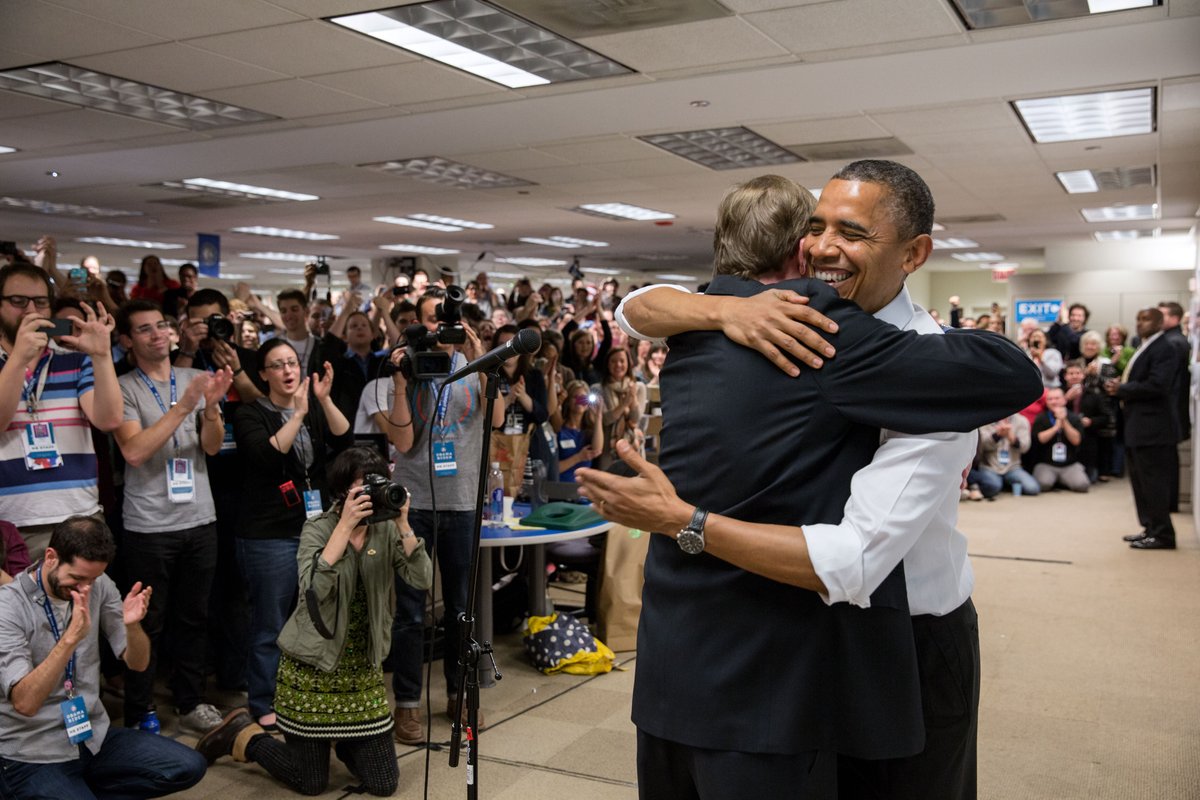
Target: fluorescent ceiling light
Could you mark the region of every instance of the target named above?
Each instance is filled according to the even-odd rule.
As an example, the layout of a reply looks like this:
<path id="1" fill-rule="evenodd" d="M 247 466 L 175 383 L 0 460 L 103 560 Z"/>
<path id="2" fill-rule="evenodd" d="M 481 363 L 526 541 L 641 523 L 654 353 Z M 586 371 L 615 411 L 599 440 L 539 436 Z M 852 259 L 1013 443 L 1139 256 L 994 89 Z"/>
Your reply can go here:
<path id="1" fill-rule="evenodd" d="M 360 164 L 359 167 L 389 174 L 412 178 L 423 182 L 459 188 L 506 188 L 536 185 L 532 182 L 500 173 L 434 156 Z"/>
<path id="2" fill-rule="evenodd" d="M 653 221 L 674 219 L 677 215 L 623 203 L 600 203 L 596 204 L 583 204 L 571 210 L 596 216 L 625 220 L 646 221 Z"/>
<path id="3" fill-rule="evenodd" d="M 474 0 L 438 0 L 431 2 L 345 16 L 331 17 L 329 21 L 510 88 L 519 88 L 582 79 L 628 74 L 631 70 L 590 50 L 493 6 Z"/>
<path id="4" fill-rule="evenodd" d="M 316 261 L 318 257 L 311 255 L 276 252 L 245 252 L 239 253 L 239 257 L 265 260 L 298 262 L 307 263 Z"/>
<path id="5" fill-rule="evenodd" d="M 518 241 L 534 244 L 569 249 L 581 247 L 606 247 L 610 245 L 606 242 L 602 242 L 580 239 L 563 236 L 553 236 L 548 238 L 530 237 L 521 237 Z"/>
<path id="6" fill-rule="evenodd" d="M 531 267 L 565 266 L 568 262 L 561 260 L 532 257 L 511 257 L 509 258 L 497 258 L 495 263 L 503 263 Z M 495 273 L 489 273 L 489 275 L 495 275 Z"/>
<path id="7" fill-rule="evenodd" d="M 233 280 L 251 280 L 257 277 L 257 275 L 245 273 L 222 273 L 216 276 L 218 279 Z"/>
<path id="8" fill-rule="evenodd" d="M 488 271 L 489 278 L 507 279 L 518 280 L 527 277 L 523 274 L 502 272 Z"/>
<path id="9" fill-rule="evenodd" d="M 1156 0 L 1088 0 L 1089 13 L 1093 14 L 1104 13 L 1146 7 L 1150 7 L 1156 5 Z"/>
<path id="10" fill-rule="evenodd" d="M 940 223 L 934 222 L 932 226 L 932 231 L 941 231 L 945 230 L 945 226 Z"/>
<path id="11" fill-rule="evenodd" d="M 259 226 L 251 226 L 247 227 L 236 227 L 230 230 L 232 232 L 275 237 L 315 241 L 336 240 L 340 236 L 296 230 Z"/>
<path id="12" fill-rule="evenodd" d="M 658 274 L 654 277 L 661 280 L 680 281 L 686 281 L 693 282 L 699 280 L 696 276 L 680 274 L 674 274 L 669 273 L 665 274 Z"/>
<path id="13" fill-rule="evenodd" d="M 1153 232 L 1144 232 L 1136 230 L 1116 230 L 1114 231 L 1097 231 L 1093 233 L 1093 238 L 1099 242 L 1109 241 L 1128 240 L 1151 236 Z"/>
<path id="14" fill-rule="evenodd" d="M 17 148 L 5 146 L 0 145 L 0 154 L 7 154 L 11 153 L 18 152 Z"/>
<path id="15" fill-rule="evenodd" d="M 976 253 L 958 253 L 952 254 L 952 258 L 965 262 L 998 262 L 1004 258 L 1001 254 L 993 252 L 978 252 Z"/>
<path id="16" fill-rule="evenodd" d="M 202 178 L 187 178 L 179 182 L 185 187 L 220 194 L 231 194 L 236 196 L 247 195 L 281 200 L 302 201 L 309 201 L 320 200 L 319 196 L 308 194 L 292 192 L 225 181 Z"/>
<path id="17" fill-rule="evenodd" d="M 424 221 L 408 218 L 389 216 L 381 216 L 379 217 L 374 217 L 373 221 L 384 223 L 425 229 L 446 232 L 451 232 L 464 230 L 461 226 L 450 225 Z"/>
<path id="18" fill-rule="evenodd" d="M 581 272 L 606 275 L 617 275 L 621 274 L 621 271 L 612 269 L 596 267 L 584 267 Z"/>
<path id="19" fill-rule="evenodd" d="M 744 127 L 732 127 L 673 133 L 659 134 L 636 137 L 643 141 L 711 169 L 718 170 L 772 166 L 801 162 L 805 159 Z"/>
<path id="20" fill-rule="evenodd" d="M 1091 193 L 1099 191 L 1099 186 L 1090 170 L 1056 171 L 1056 176 L 1063 188 L 1070 194 L 1081 193 Z"/>
<path id="21" fill-rule="evenodd" d="M 3 196 L 0 200 L 0 208 L 27 211 L 60 216 L 99 217 L 120 217 L 143 216 L 142 212 L 111 209 L 101 207 L 52 202 L 32 199 Z"/>
<path id="22" fill-rule="evenodd" d="M 173 250 L 178 249 L 184 249 L 187 245 L 107 237 L 96 236 L 77 238 L 76 242 L 123 247 L 134 247 L 144 249 Z"/>
<path id="23" fill-rule="evenodd" d="M 266 272 L 274 274 L 295 275 L 303 275 L 306 271 L 301 268 L 269 268 Z"/>
<path id="24" fill-rule="evenodd" d="M 1124 167 L 1057 172 L 1056 176 L 1068 193 L 1088 193 L 1100 191 L 1111 191 L 1146 186 L 1156 186 L 1156 167 L 1152 165 L 1143 167 Z"/>
<path id="25" fill-rule="evenodd" d="M 1130 90 L 1103 92 L 1019 100 L 1013 103 L 1035 143 L 1051 143 L 1151 133 L 1155 128 L 1154 90 L 1150 87 Z"/>
<path id="26" fill-rule="evenodd" d="M 177 267 L 182 266 L 185 264 L 194 264 L 193 261 L 186 259 L 164 258 L 159 257 L 159 260 L 163 267 Z M 140 264 L 142 259 L 140 258 L 135 258 L 130 261 L 135 264 Z"/>
<path id="27" fill-rule="evenodd" d="M 1160 5 L 1162 0 L 1089 0 L 1085 3 L 1081 0 L 954 0 L 955 4 L 971 29 L 995 28 L 1046 22 L 1065 19 L 1086 17 L 1093 14 Z"/>
<path id="28" fill-rule="evenodd" d="M 426 246 L 406 244 L 391 244 L 379 246 L 383 250 L 431 255 L 441 255 L 456 254 L 461 252 L 461 250 Z"/>
<path id="29" fill-rule="evenodd" d="M 950 249 L 973 248 L 979 246 L 977 242 L 966 238 L 948 237 L 950 238 L 933 238 L 933 245 L 935 250 L 942 249 Z"/>
<path id="30" fill-rule="evenodd" d="M 154 122 L 195 130 L 204 130 L 278 119 L 276 116 L 162 88 L 58 62 L 52 62 L 28 67 L 0 71 L 0 88 Z"/>
<path id="31" fill-rule="evenodd" d="M 1158 219 L 1158 207 L 1156 203 L 1146 205 L 1126 205 L 1081 209 L 1082 216 L 1089 222 L 1124 221 Z"/>
<path id="32" fill-rule="evenodd" d="M 409 219 L 413 219 L 447 225 L 456 226 L 463 229 L 486 230 L 495 228 L 492 224 L 471 221 L 436 215 L 420 213 L 416 213 L 407 215 Z"/>

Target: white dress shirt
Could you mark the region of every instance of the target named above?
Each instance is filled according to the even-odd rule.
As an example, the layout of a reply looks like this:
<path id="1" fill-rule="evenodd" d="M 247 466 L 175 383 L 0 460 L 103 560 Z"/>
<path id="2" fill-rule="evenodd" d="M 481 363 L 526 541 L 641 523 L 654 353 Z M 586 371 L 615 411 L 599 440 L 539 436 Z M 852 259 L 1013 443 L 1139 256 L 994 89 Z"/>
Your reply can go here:
<path id="1" fill-rule="evenodd" d="M 970 464 L 976 449 L 977 433 L 935 433 L 918 436 L 885 430 L 872 462 L 855 473 L 841 523 L 803 525 L 811 562 L 829 592 L 820 596 L 828 604 L 845 601 L 864 608 L 870 606 L 870 595 L 903 558 L 911 615 L 946 615 L 970 598 L 974 580 L 967 554 L 967 539 L 956 528 L 962 471 Z M 899 328 L 930 335 L 944 333 L 926 311 L 912 302 L 906 286 L 898 295 L 874 316 Z M 645 338 L 629 325 L 621 307 L 613 316 L 624 331 L 637 338 Z"/>

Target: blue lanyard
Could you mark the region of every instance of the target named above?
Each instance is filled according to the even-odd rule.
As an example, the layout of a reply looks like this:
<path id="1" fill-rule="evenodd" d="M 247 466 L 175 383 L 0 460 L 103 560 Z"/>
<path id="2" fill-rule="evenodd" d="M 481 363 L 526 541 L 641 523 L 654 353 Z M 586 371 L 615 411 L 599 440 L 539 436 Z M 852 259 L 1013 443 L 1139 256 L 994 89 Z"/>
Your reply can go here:
<path id="1" fill-rule="evenodd" d="M 37 405 L 44 388 L 49 371 L 50 361 L 53 353 L 48 348 L 44 355 L 40 357 L 33 371 L 27 379 L 23 390 L 26 400 L 26 409 L 30 416 L 36 418 Z"/>
<path id="2" fill-rule="evenodd" d="M 136 371 L 156 401 L 164 417 L 168 412 L 168 407 L 164 404 L 160 395 L 153 383 L 139 366 Z M 170 370 L 170 403 L 171 407 L 175 406 L 177 402 L 177 390 L 175 373 L 173 367 Z M 180 448 L 179 441 L 177 435 L 178 425 L 172 433 L 172 439 L 175 451 L 175 455 L 178 456 Z"/>
<path id="3" fill-rule="evenodd" d="M 441 391 L 434 423 L 435 430 L 441 428 L 443 437 L 445 434 L 445 429 L 444 422 L 453 389 L 447 386 L 447 391 Z M 459 354 L 455 353 L 451 357 L 450 371 L 453 372 Z"/>
<path id="4" fill-rule="evenodd" d="M 60 634 L 57 622 L 48 595 L 44 595 L 42 607 L 48 621 L 56 643 L 60 640 Z M 73 697 L 73 679 L 76 662 L 76 653 L 73 651 L 65 672 L 64 685 L 68 698 Z M 42 563 L 39 562 L 37 573 L 38 589 L 44 592 L 46 588 L 42 581 Z"/>

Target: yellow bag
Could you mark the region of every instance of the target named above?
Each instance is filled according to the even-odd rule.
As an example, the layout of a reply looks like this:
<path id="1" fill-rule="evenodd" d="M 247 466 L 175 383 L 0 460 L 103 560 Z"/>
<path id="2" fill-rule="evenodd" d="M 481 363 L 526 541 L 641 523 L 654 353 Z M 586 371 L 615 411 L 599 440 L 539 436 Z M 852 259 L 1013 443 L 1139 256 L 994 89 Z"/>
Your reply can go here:
<path id="1" fill-rule="evenodd" d="M 580 675 L 605 674 L 613 669 L 614 652 L 593 636 L 586 626 L 569 616 L 562 616 L 556 613 L 549 616 L 531 616 L 526 621 L 524 629 L 524 644 L 534 666 L 545 674 L 555 674 L 561 672 Z"/>

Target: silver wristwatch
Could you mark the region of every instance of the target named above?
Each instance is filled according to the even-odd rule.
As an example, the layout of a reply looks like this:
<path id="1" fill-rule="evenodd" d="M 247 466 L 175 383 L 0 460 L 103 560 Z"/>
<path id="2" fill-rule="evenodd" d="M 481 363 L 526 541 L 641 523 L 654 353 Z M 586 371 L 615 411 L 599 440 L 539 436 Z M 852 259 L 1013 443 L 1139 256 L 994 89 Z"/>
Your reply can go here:
<path id="1" fill-rule="evenodd" d="M 704 530 L 708 512 L 697 506 L 688 525 L 679 531 L 676 536 L 677 542 L 681 550 L 690 555 L 696 555 L 702 553 L 705 547 Z"/>

